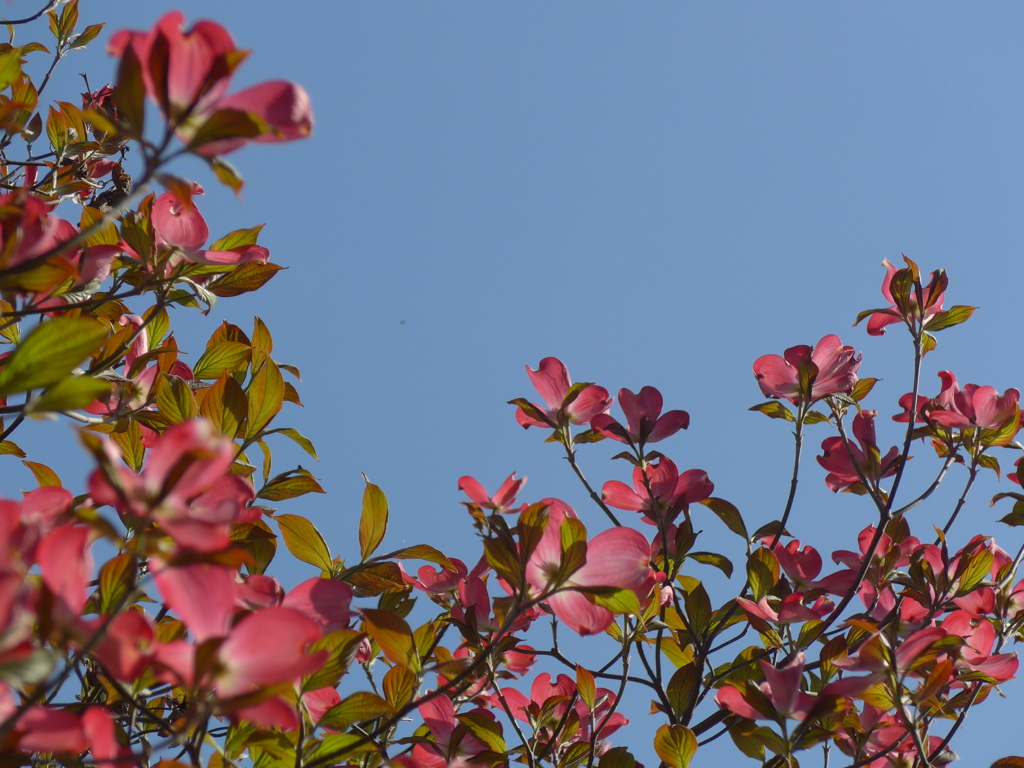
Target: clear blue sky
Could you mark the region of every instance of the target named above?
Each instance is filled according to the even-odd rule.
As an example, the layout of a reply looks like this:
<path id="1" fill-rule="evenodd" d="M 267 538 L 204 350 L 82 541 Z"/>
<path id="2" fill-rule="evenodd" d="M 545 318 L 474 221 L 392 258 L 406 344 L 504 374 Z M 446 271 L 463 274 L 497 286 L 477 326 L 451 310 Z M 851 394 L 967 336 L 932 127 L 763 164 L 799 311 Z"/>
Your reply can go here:
<path id="1" fill-rule="evenodd" d="M 745 410 L 762 399 L 749 370 L 755 357 L 834 332 L 866 353 L 861 374 L 886 378 L 867 404 L 888 416 L 909 384 L 909 342 L 896 330 L 879 341 L 850 326 L 859 310 L 880 305 L 881 260 L 906 253 L 928 270 L 943 266 L 950 274 L 949 302 L 981 306 L 969 325 L 941 333 L 939 349 L 927 359 L 923 391 L 937 393 L 936 370 L 952 368 L 962 382 L 1022 387 L 1024 375 L 1018 340 L 1024 158 L 1021 141 L 1024 8 L 1018 4 L 656 4 L 289 3 L 221 0 L 177 3 L 190 19 L 207 16 L 222 22 L 253 55 L 237 75 L 238 86 L 281 76 L 306 85 L 318 120 L 314 139 L 290 146 L 246 149 L 232 157 L 249 182 L 241 206 L 198 166 L 182 165 L 208 188 L 201 205 L 215 234 L 266 221 L 265 243 L 288 270 L 252 298 L 227 302 L 216 313 L 247 327 L 258 313 L 276 335 L 275 358 L 302 367 L 304 408 L 281 417 L 314 439 L 323 461 L 314 468 L 330 494 L 290 505 L 315 521 L 336 553 L 356 557 L 355 532 L 364 471 L 391 499 L 394 545 L 428 542 L 467 559 L 475 545 L 455 481 L 470 473 L 491 490 L 513 470 L 530 477 L 524 497 L 560 496 L 575 504 L 594 532 L 603 526 L 554 449 L 515 425 L 507 399 L 533 394 L 522 368 L 552 354 L 565 360 L 574 376 L 616 389 L 657 385 L 670 407 L 690 410 L 694 425 L 664 445 L 682 469 L 701 466 L 754 527 L 781 514 L 792 443 L 786 426 Z M 790 530 L 826 552 L 851 546 L 873 514 L 861 499 L 828 493 L 813 457 L 827 431 L 819 426 L 808 434 L 804 481 Z M 993 698 L 974 713 L 955 746 L 968 766 L 1024 749 L 1018 721 L 1023 686 L 1010 684 L 1011 703 Z M 996 484 L 987 478 L 953 532 L 955 544 L 982 531 L 1014 551 L 1021 540 L 995 520 L 1007 511 L 987 508 Z M 82 22 L 148 28 L 165 3 L 82 0 Z M 112 68 L 98 46 L 63 63 L 58 87 L 73 101 L 82 69 L 99 86 Z M 214 324 L 180 314 L 179 344 L 197 357 Z M 626 479 L 601 444 L 581 456 L 593 480 Z M 614 737 L 616 744 L 649 742 L 645 699 L 631 702 L 636 738 Z M 738 557 L 738 542 L 710 519 L 706 546 Z M 897 442 L 897 426 L 882 418 L 879 441 Z M 939 516 L 910 520 L 923 539 Z M 912 453 L 931 472 L 931 448 L 920 444 Z M 708 765 L 727 746 L 699 752 L 695 765 Z M 5 12 L 36 5 L 17 0 Z"/>

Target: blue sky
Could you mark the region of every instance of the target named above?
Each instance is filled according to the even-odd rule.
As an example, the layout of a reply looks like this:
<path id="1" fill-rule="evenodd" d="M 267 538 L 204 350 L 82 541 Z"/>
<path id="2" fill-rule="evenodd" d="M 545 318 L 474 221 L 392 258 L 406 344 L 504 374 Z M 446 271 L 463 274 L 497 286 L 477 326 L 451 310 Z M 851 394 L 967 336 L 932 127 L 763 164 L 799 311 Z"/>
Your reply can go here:
<path id="1" fill-rule="evenodd" d="M 248 149 L 231 157 L 248 181 L 241 206 L 196 163 L 178 166 L 208 189 L 200 204 L 215 234 L 267 221 L 262 242 L 287 269 L 255 296 L 223 303 L 214 313 L 247 328 L 258 313 L 275 333 L 275 358 L 302 368 L 304 407 L 281 416 L 316 442 L 322 462 L 314 468 L 329 494 L 289 505 L 314 520 L 337 555 L 358 557 L 355 535 L 364 472 L 390 496 L 394 546 L 425 541 L 468 560 L 475 544 L 455 483 L 469 473 L 493 490 L 512 470 L 530 478 L 523 498 L 562 497 L 577 507 L 593 532 L 603 526 L 553 447 L 515 425 L 507 399 L 533 393 L 522 368 L 552 354 L 564 360 L 574 376 L 609 388 L 659 386 L 669 407 L 689 410 L 693 426 L 664 444 L 681 468 L 703 467 L 754 528 L 782 512 L 792 443 L 786 426 L 746 410 L 762 399 L 749 369 L 756 357 L 835 332 L 865 352 L 861 374 L 885 378 L 866 405 L 880 410 L 879 441 L 896 442 L 895 399 L 909 388 L 909 342 L 896 330 L 880 340 L 850 326 L 859 310 L 880 305 L 881 261 L 906 253 L 927 270 L 944 266 L 951 277 L 947 303 L 981 306 L 971 323 L 942 333 L 938 350 L 926 359 L 923 392 L 937 393 L 936 371 L 951 368 L 963 382 L 1020 387 L 1024 379 L 1018 340 L 1024 156 L 1020 139 L 1023 7 L 1016 4 L 657 4 L 281 3 L 178 2 L 189 19 L 207 16 L 224 23 L 253 55 L 238 72 L 237 88 L 274 77 L 299 81 L 310 91 L 318 123 L 311 141 Z M 851 547 L 873 514 L 862 499 L 829 493 L 813 457 L 828 431 L 816 426 L 808 436 L 801 491 L 790 530 L 824 552 Z M 1010 727 L 1022 686 L 1010 684 L 1011 703 L 993 698 L 972 715 L 955 748 L 973 766 L 1024 748 L 1024 736 Z M 953 532 L 955 544 L 983 531 L 1014 552 L 1021 541 L 987 505 L 997 486 L 987 478 Z M 82 1 L 82 23 L 113 20 L 107 28 L 150 26 L 165 5 L 159 3 Z M 95 86 L 110 78 L 111 64 L 98 45 L 63 62 L 52 96 L 74 100 L 84 69 Z M 179 344 L 197 357 L 216 320 L 178 314 Z M 600 444 L 580 456 L 594 482 L 626 477 Z M 643 696 L 630 704 L 634 730 L 612 741 L 639 745 L 650 730 Z M 738 541 L 709 519 L 705 545 L 739 558 Z M 935 460 L 930 447 L 918 444 L 912 481 L 922 488 Z M 912 529 L 924 539 L 950 499 L 910 518 Z M 68 427 L 44 424 L 26 446 L 44 450 Z M 694 764 L 705 765 L 726 746 L 701 751 Z M 282 445 L 282 461 L 308 461 Z M 281 576 L 294 582 L 308 575 L 297 567 Z M 17 0 L 6 12 L 35 5 Z"/>

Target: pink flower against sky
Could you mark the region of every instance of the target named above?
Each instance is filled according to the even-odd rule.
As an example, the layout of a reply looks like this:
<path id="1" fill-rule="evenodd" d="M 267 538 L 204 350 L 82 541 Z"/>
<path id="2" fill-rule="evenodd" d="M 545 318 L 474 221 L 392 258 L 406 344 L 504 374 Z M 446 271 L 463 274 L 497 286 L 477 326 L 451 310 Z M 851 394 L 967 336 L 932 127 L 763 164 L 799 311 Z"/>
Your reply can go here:
<path id="1" fill-rule="evenodd" d="M 202 20 L 185 32 L 182 28 L 184 17 L 179 11 L 166 13 L 150 31 L 121 30 L 112 36 L 108 45 L 110 52 L 122 58 L 130 51 L 140 66 L 146 92 L 167 118 L 181 141 L 206 157 L 228 153 L 251 141 L 262 142 L 286 141 L 308 136 L 312 131 L 313 117 L 308 94 L 300 85 L 283 81 L 269 81 L 226 97 L 226 92 L 235 69 L 247 56 L 248 52 L 238 49 L 227 29 L 214 22 Z M 241 133 L 227 136 L 214 130 L 203 140 L 203 129 L 212 120 L 230 121 L 238 112 L 247 115 L 249 122 L 235 120 Z M 155 50 L 167 53 L 153 56 Z"/>
<path id="2" fill-rule="evenodd" d="M 754 362 L 753 371 L 763 393 L 768 397 L 788 399 L 793 404 L 814 402 L 828 395 L 840 393 L 849 393 L 858 381 L 857 373 L 862 357 L 851 346 L 844 346 L 836 335 L 827 335 L 821 339 L 813 349 L 805 344 L 788 348 L 783 356 L 772 354 L 762 356 Z"/>
<path id="3" fill-rule="evenodd" d="M 527 374 L 547 407 L 542 407 L 524 400 L 510 401 L 519 406 L 515 418 L 525 428 L 535 426 L 549 428 L 562 428 L 570 424 L 577 425 L 589 423 L 595 416 L 608 411 L 612 401 L 606 389 L 595 385 L 581 387 L 572 385 L 567 369 L 561 361 L 553 357 L 543 358 L 535 371 L 526 366 Z"/>
<path id="4" fill-rule="evenodd" d="M 633 590 L 642 604 L 648 598 L 656 580 L 650 561 L 651 543 L 638 531 L 625 527 L 617 527 L 598 534 L 588 541 L 586 564 L 568 578 L 565 587 L 614 587 Z M 561 563 L 561 526 L 564 519 L 577 517 L 575 512 L 563 502 L 553 499 L 549 501 L 548 519 L 545 531 L 526 568 L 527 581 L 536 593 L 542 593 L 549 587 Z M 612 623 L 613 615 L 607 609 L 589 602 L 582 593 L 568 589 L 564 589 L 547 597 L 545 601 L 557 617 L 581 636 L 602 632 Z"/>
<path id="5" fill-rule="evenodd" d="M 863 410 L 856 415 L 853 422 L 853 431 L 856 441 L 850 440 L 848 446 L 840 436 L 828 438 L 822 442 L 823 455 L 817 457 L 818 463 L 829 472 L 825 479 L 826 485 L 834 492 L 850 489 L 863 493 L 866 489 L 860 479 L 862 475 L 872 487 L 876 487 L 880 480 L 895 474 L 899 465 L 900 453 L 898 447 L 892 446 L 883 458 L 880 453 L 876 442 L 874 421 L 877 415 L 876 411 Z"/>
<path id="6" fill-rule="evenodd" d="M 592 428 L 609 438 L 632 445 L 641 445 L 660 441 L 689 426 L 690 416 L 686 411 L 674 410 L 662 414 L 663 399 L 661 393 L 655 387 L 645 386 L 637 395 L 624 388 L 619 391 L 618 400 L 627 421 L 626 427 L 606 413 L 597 414 L 591 421 Z"/>

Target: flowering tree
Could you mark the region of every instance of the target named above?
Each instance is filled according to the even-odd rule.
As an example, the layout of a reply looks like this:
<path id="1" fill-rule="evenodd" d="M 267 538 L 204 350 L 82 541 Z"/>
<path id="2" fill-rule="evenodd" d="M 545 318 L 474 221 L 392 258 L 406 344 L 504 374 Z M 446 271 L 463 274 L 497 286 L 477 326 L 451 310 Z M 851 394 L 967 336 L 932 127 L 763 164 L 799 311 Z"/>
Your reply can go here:
<path id="1" fill-rule="evenodd" d="M 150 31 L 118 31 L 109 41 L 118 66 L 115 84 L 45 107 L 39 101 L 59 60 L 99 36 L 101 24 L 78 29 L 78 3 L 42 9 L 53 39 L 0 49 L 0 163 L 5 191 L 0 209 L 0 415 L 0 455 L 24 459 L 39 487 L 0 502 L 0 751 L 21 763 L 121 765 L 300 766 L 496 766 L 632 768 L 648 745 L 614 746 L 611 738 L 628 721 L 620 706 L 626 687 L 642 687 L 659 722 L 652 750 L 670 768 L 694 765 L 700 744 L 727 736 L 743 754 L 765 765 L 940 766 L 953 760 L 951 742 L 969 710 L 1017 673 L 1017 657 L 1006 650 L 1024 625 L 1024 583 L 1016 581 L 1024 546 L 1011 555 L 985 533 L 956 544 L 947 535 L 986 469 L 999 476 L 998 448 L 1021 449 L 1019 391 L 966 384 L 944 370 L 934 397 L 920 378 L 937 332 L 970 319 L 971 306 L 943 307 L 948 280 L 940 269 L 926 282 L 915 263 L 888 264 L 882 290 L 889 306 L 860 314 L 871 336 L 902 325 L 914 352 L 911 388 L 894 409 L 900 444 L 878 444 L 879 411 L 862 408 L 876 380 L 860 376 L 861 354 L 834 335 L 755 360 L 753 375 L 767 401 L 751 409 L 792 424 L 795 448 L 787 502 L 778 517 L 753 529 L 702 469 L 681 467 L 652 446 L 690 426 L 687 411 L 667 410 L 656 388 L 611 393 L 594 383 L 573 383 L 563 362 L 549 356 L 527 373 L 542 402 L 514 399 L 516 421 L 556 445 L 595 505 L 583 516 L 558 498 L 521 502 L 525 479 L 510 475 L 493 494 L 471 476 L 458 480 L 482 550 L 462 559 L 423 544 L 379 554 L 389 526 L 386 494 L 367 481 L 358 531 L 360 562 L 341 562 L 310 520 L 266 506 L 323 489 L 303 468 L 274 473 L 272 448 L 281 435 L 316 456 L 305 436 L 276 422 L 285 402 L 299 403 L 293 367 L 276 362 L 270 330 L 256 317 L 249 332 L 227 322 L 216 329 L 193 367 L 179 360 L 171 313 L 260 289 L 277 271 L 254 226 L 213 240 L 197 201 L 203 189 L 167 169 L 185 153 L 204 158 L 216 180 L 238 191 L 243 179 L 223 156 L 249 142 L 278 142 L 306 137 L 313 125 L 308 96 L 292 82 L 269 82 L 229 95 L 231 75 L 246 57 L 223 26 L 167 13 Z M 837 570 L 789 531 L 808 427 L 828 431 L 817 457 L 829 489 L 863 496 L 867 523 L 852 550 L 831 553 Z M 72 418 L 95 466 L 75 495 L 48 466 L 27 458 L 16 440 L 28 417 L 48 414 Z M 618 478 L 593 486 L 580 468 L 579 453 L 603 439 L 620 443 Z M 903 477 L 917 440 L 927 441 L 938 455 L 932 482 L 909 491 Z M 290 592 L 268 573 L 280 542 L 312 571 Z M 705 521 L 716 518 L 738 538 L 731 557 L 697 547 Z M 933 495 L 958 463 L 967 475 L 953 509 L 942 509 Z M 738 587 L 717 606 L 700 577 L 704 567 L 718 568 Z M 1024 525 L 1024 493 L 1003 492 L 992 501 L 1014 501 L 1002 523 Z M 50 72 L 36 85 L 23 68 L 29 56 L 52 55 Z M 588 667 L 578 659 L 593 644 L 610 648 L 607 663 Z M 1024 464 L 1008 477 L 1022 485 Z"/>

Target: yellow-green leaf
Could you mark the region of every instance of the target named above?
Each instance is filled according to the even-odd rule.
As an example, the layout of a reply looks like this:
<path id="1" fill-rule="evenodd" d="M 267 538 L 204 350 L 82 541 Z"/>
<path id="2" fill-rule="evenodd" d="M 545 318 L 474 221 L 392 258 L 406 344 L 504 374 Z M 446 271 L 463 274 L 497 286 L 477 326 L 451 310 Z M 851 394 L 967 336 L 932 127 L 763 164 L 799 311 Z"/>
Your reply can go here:
<path id="1" fill-rule="evenodd" d="M 382 683 L 382 688 L 388 702 L 396 709 L 403 707 L 411 701 L 416 691 L 417 676 L 404 667 L 400 666 L 395 666 L 385 674 Z"/>
<path id="2" fill-rule="evenodd" d="M 595 680 L 594 675 L 577 663 L 576 670 L 577 689 L 582 700 L 590 710 L 594 710 L 596 703 L 596 689 Z"/>
<path id="3" fill-rule="evenodd" d="M 35 413 L 63 411 L 84 408 L 99 399 L 104 399 L 109 393 L 111 386 L 109 382 L 86 376 L 69 376 L 51 386 L 39 397 L 31 401 L 26 411 Z"/>
<path id="4" fill-rule="evenodd" d="M 312 493 L 326 493 L 316 479 L 307 474 L 297 474 L 285 473 L 276 477 L 263 486 L 257 495 L 259 498 L 271 501 L 281 501 Z"/>
<path id="5" fill-rule="evenodd" d="M 80 364 L 100 347 L 108 334 L 106 327 L 101 323 L 86 317 L 68 317 L 64 316 L 43 322 L 31 331 L 0 368 L 0 397 L 33 389 L 48 387 L 64 379 Z"/>
<path id="6" fill-rule="evenodd" d="M 362 559 L 364 560 L 371 556 L 383 539 L 386 532 L 388 520 L 388 504 L 386 496 L 379 487 L 369 482 L 364 475 L 365 484 L 360 525 L 359 530 L 359 537 Z"/>
<path id="7" fill-rule="evenodd" d="M 21 463 L 31 470 L 37 483 L 42 487 L 62 487 L 62 483 L 59 477 L 53 469 L 43 464 L 26 460 Z"/>
<path id="8" fill-rule="evenodd" d="M 344 700 L 327 711 L 318 723 L 320 727 L 342 730 L 352 724 L 374 719 L 386 715 L 391 715 L 396 712 L 395 707 L 379 696 L 370 692 L 360 691 L 352 694 Z"/>
<path id="9" fill-rule="evenodd" d="M 693 756 L 697 750 L 697 740 L 692 731 L 683 725 L 664 725 L 657 730 L 654 742 L 654 748 L 659 758 L 671 768 L 687 768 Z"/>
<path id="10" fill-rule="evenodd" d="M 284 382 L 278 366 L 269 358 L 254 376 L 248 390 L 248 418 L 246 428 L 246 438 L 251 439 L 258 435 L 263 428 L 275 417 L 282 407 L 284 399 Z"/>
<path id="11" fill-rule="evenodd" d="M 198 411 L 193 392 L 182 378 L 171 374 L 161 373 L 155 387 L 155 402 L 159 411 L 170 424 L 177 424 L 194 418 Z"/>
<path id="12" fill-rule="evenodd" d="M 225 372 L 232 373 L 239 371 L 243 371 L 247 368 L 251 350 L 249 346 L 240 342 L 222 341 L 207 348 L 196 364 L 193 373 L 196 379 L 205 380 L 215 380 L 221 377 Z"/>
<path id="13" fill-rule="evenodd" d="M 363 609 L 363 613 L 366 630 L 378 645 L 389 660 L 406 668 L 415 673 L 419 672 L 421 668 L 412 632 L 405 621 L 391 612 L 373 609 Z"/>
<path id="14" fill-rule="evenodd" d="M 207 390 L 199 409 L 199 414 L 210 420 L 221 433 L 233 439 L 237 435 L 240 424 L 247 414 L 248 406 L 246 396 L 242 388 L 233 377 L 225 373 Z"/>
<path id="15" fill-rule="evenodd" d="M 299 515 L 278 515 L 274 518 L 278 523 L 287 548 L 297 559 L 329 572 L 332 567 L 333 561 L 327 545 L 322 536 L 308 519 Z"/>
<path id="16" fill-rule="evenodd" d="M 123 553 L 116 556 L 103 565 L 99 573 L 100 613 L 105 616 L 110 616 L 124 608 L 124 602 L 128 594 L 134 586 L 136 574 L 136 562 L 135 557 L 127 553 Z"/>

